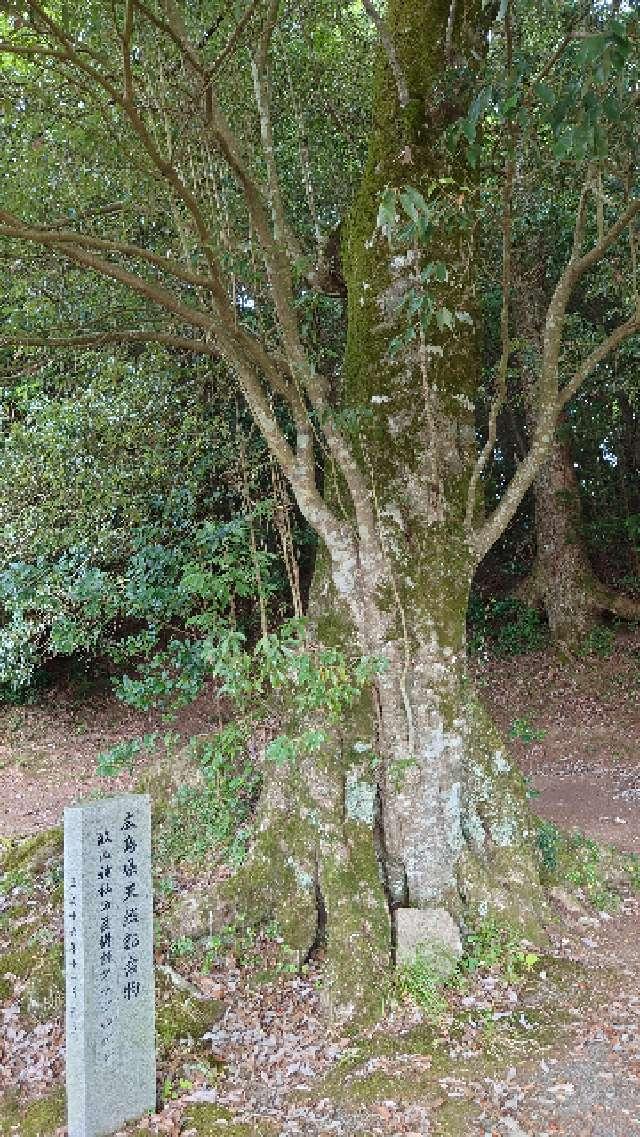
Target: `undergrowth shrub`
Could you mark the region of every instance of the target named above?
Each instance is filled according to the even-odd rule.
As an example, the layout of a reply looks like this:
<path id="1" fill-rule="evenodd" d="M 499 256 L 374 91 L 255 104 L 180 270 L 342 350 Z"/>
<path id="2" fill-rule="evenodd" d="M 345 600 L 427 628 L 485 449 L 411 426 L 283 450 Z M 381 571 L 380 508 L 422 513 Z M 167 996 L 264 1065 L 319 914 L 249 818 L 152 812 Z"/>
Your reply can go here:
<path id="1" fill-rule="evenodd" d="M 215 850 L 235 865 L 242 861 L 248 836 L 247 820 L 260 788 L 260 774 L 254 761 L 248 757 L 248 741 L 258 726 L 267 724 L 272 737 L 264 748 L 263 761 L 283 766 L 321 748 L 347 711 L 359 701 L 375 675 L 383 669 L 384 661 L 371 657 L 350 658 L 338 649 L 317 646 L 308 640 L 305 621 L 298 619 L 286 620 L 276 632 L 261 636 L 253 646 L 241 631 L 229 627 L 213 613 L 204 613 L 200 625 L 207 633 L 197 646 L 203 674 L 213 679 L 215 696 L 233 702 L 235 718 L 208 740 L 191 739 L 189 751 L 192 767 L 195 763 L 201 775 L 197 785 L 180 787 L 165 819 L 160 852 L 165 859 L 200 860 Z M 151 674 L 158 682 L 150 694 L 144 677 L 121 684 L 121 697 L 136 706 L 152 704 L 165 697 L 175 700 L 175 678 L 151 660 Z M 131 771 L 137 757 L 157 744 L 158 734 L 117 744 L 99 757 L 101 773 L 113 775 L 125 768 Z M 171 730 L 161 740 L 168 754 L 187 742 Z M 372 750 L 368 758 L 374 764 L 376 757 Z M 286 725 L 279 733 L 277 723 Z"/>
<path id="2" fill-rule="evenodd" d="M 616 892 L 611 888 L 608 878 L 610 867 L 607 862 L 607 851 L 599 846 L 597 842 L 581 833 L 561 831 L 552 822 L 544 821 L 538 827 L 537 841 L 541 856 L 543 878 L 548 885 L 557 884 L 564 885 L 581 893 L 586 901 L 602 911 L 617 906 L 619 899 Z M 615 854 L 630 882 L 633 883 L 633 868 L 631 860 Z"/>
<path id="3" fill-rule="evenodd" d="M 539 612 L 513 597 L 496 598 L 486 601 L 476 594 L 471 595 L 468 612 L 468 642 L 471 653 L 476 654 L 486 649 L 499 656 L 507 656 L 537 650 L 543 647 L 548 637 L 548 630 Z"/>
<path id="4" fill-rule="evenodd" d="M 449 981 L 443 979 L 442 971 L 435 966 L 432 957 L 427 953 L 418 951 L 414 961 L 399 966 L 395 979 L 395 990 L 398 997 L 411 999 L 431 1018 L 438 1019 L 447 1007 L 445 993 Z"/>
<path id="5" fill-rule="evenodd" d="M 243 862 L 250 831 L 248 821 L 261 786 L 260 774 L 247 755 L 246 734 L 241 726 L 231 723 L 207 740 L 193 739 L 190 745 L 190 756 L 202 774 L 197 784 L 180 786 L 163 819 L 157 844 L 160 861 L 183 861 L 195 866 L 201 865 L 214 854 L 234 867 Z"/>
<path id="6" fill-rule="evenodd" d="M 511 724 L 508 737 L 511 739 L 521 741 L 527 745 L 537 741 L 542 741 L 546 735 L 546 730 L 543 728 L 536 728 L 527 716 L 514 719 Z"/>
<path id="7" fill-rule="evenodd" d="M 464 952 L 459 965 L 461 975 L 497 971 L 511 984 L 517 984 L 530 973 L 539 961 L 539 957 L 514 929 L 503 923 L 495 916 L 489 916 L 477 922 L 466 938 Z"/>
<path id="8" fill-rule="evenodd" d="M 492 974 L 501 977 L 508 985 L 517 986 L 531 974 L 540 960 L 540 956 L 514 929 L 503 923 L 495 915 L 474 921 L 465 938 L 462 956 L 447 974 L 436 958 L 426 950 L 418 950 L 415 959 L 399 967 L 394 980 L 394 989 L 397 997 L 410 999 L 423 1009 L 429 1018 L 438 1019 L 447 1007 L 447 992 L 466 990 L 473 976 Z"/>
<path id="9" fill-rule="evenodd" d="M 134 707 L 183 705 L 196 697 L 208 669 L 200 647 L 214 617 L 255 635 L 259 610 L 277 615 L 291 603 L 282 545 L 282 517 L 287 518 L 287 541 L 294 547 L 303 528 L 284 490 L 275 492 L 265 447 L 229 403 L 228 391 L 202 399 L 202 378 L 193 367 L 152 349 L 139 359 L 97 357 L 71 397 L 36 392 L 19 405 L 0 445 L 0 698 L 15 703 L 30 697 L 51 661 L 106 661 L 121 678 L 118 692 Z"/>
<path id="10" fill-rule="evenodd" d="M 615 630 L 611 627 L 603 625 L 596 625 L 585 638 L 580 648 L 580 653 L 584 656 L 596 656 L 600 658 L 607 659 L 611 657 L 615 644 Z"/>

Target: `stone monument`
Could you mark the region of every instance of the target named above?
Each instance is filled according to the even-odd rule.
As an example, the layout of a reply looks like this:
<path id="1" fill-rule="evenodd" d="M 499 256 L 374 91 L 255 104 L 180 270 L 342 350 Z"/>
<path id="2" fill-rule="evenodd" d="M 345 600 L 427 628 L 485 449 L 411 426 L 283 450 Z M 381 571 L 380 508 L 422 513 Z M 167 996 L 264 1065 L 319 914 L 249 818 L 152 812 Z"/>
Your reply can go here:
<path id="1" fill-rule="evenodd" d="M 155 1111 L 155 1039 L 150 802 L 147 795 L 128 794 L 80 804 L 64 809 L 64 869 L 67 1099 L 69 1137 L 104 1137 L 149 1111 Z"/>

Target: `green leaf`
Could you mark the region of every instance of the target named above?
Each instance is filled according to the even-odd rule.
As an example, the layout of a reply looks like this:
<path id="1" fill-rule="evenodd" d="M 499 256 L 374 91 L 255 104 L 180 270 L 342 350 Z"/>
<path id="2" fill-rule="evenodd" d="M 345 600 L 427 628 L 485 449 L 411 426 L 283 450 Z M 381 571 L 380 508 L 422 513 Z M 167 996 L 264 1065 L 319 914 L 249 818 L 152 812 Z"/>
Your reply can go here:
<path id="1" fill-rule="evenodd" d="M 382 231 L 385 235 L 389 236 L 394 227 L 397 220 L 397 194 L 395 189 L 387 187 L 382 193 L 377 216 L 376 227 Z"/>
<path id="2" fill-rule="evenodd" d="M 475 129 L 478 122 L 490 104 L 492 99 L 492 87 L 481 90 L 473 101 L 469 109 L 466 121 L 469 127 L 473 127 L 473 138 L 467 133 L 467 129 L 463 124 L 463 131 L 471 142 L 475 137 Z"/>
<path id="3" fill-rule="evenodd" d="M 415 338 L 416 334 L 414 327 L 410 327 L 401 334 L 393 338 L 390 342 L 388 348 L 388 352 L 391 357 L 395 356 Z"/>
<path id="4" fill-rule="evenodd" d="M 477 166 L 481 151 L 480 145 L 475 144 L 468 147 L 467 152 L 467 162 L 474 170 Z"/>
<path id="5" fill-rule="evenodd" d="M 405 211 L 412 221 L 417 222 L 428 213 L 429 208 L 422 194 L 412 186 L 406 186 L 399 196 L 403 207 Z"/>
<path id="6" fill-rule="evenodd" d="M 441 330 L 447 328 L 451 329 L 454 325 L 454 317 L 451 311 L 445 306 L 436 310 L 435 314 L 437 326 Z"/>
<path id="7" fill-rule="evenodd" d="M 265 757 L 279 766 L 282 766 L 293 761 L 297 755 L 297 750 L 293 740 L 286 736 L 278 736 L 269 743 L 265 749 Z"/>
<path id="8" fill-rule="evenodd" d="M 427 263 L 420 274 L 420 278 L 423 283 L 427 283 L 434 280 L 440 283 L 446 283 L 448 279 L 448 270 L 444 262 L 438 261 Z"/>
<path id="9" fill-rule="evenodd" d="M 534 90 L 537 97 L 542 104 L 546 106 L 552 106 L 556 101 L 556 94 L 551 87 L 547 84 L 540 82 L 535 85 Z"/>
<path id="10" fill-rule="evenodd" d="M 404 308 L 407 318 L 410 319 L 420 311 L 426 302 L 426 298 L 422 293 L 411 290 L 405 298 Z"/>
<path id="11" fill-rule="evenodd" d="M 315 752 L 321 749 L 327 741 L 327 736 L 325 732 L 319 729 L 309 729 L 301 735 L 300 740 L 301 747 L 308 752 Z"/>
<path id="12" fill-rule="evenodd" d="M 607 34 L 601 33 L 589 36 L 582 40 L 576 54 L 577 62 L 581 65 L 585 65 L 593 62 L 601 57 L 608 46 L 609 38 Z"/>

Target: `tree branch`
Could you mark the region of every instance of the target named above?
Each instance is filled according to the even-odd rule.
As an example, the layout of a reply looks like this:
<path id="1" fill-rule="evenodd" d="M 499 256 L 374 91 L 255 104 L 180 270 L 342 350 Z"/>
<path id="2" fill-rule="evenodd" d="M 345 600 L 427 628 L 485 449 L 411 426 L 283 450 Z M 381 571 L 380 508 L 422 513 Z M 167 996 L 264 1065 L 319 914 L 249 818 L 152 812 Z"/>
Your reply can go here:
<path id="1" fill-rule="evenodd" d="M 133 100 L 133 78 L 131 56 L 131 43 L 133 31 L 134 5 L 134 0 L 126 0 L 126 6 L 123 32 L 121 38 L 123 62 L 124 88 L 123 98 L 126 103 L 131 103 Z"/>
<path id="2" fill-rule="evenodd" d="M 202 340 L 195 340 L 180 336 L 152 330 L 123 329 L 93 334 L 80 333 L 67 336 L 19 336 L 0 337 L 0 348 L 23 347 L 55 349 L 100 347 L 107 344 L 158 343 L 177 350 L 198 354 L 204 354 L 218 360 L 222 357 L 214 345 Z"/>
<path id="3" fill-rule="evenodd" d="M 608 250 L 619 238 L 630 224 L 640 212 L 640 198 L 634 198 L 615 223 L 613 223 L 600 240 L 584 255 L 571 258 L 567 270 L 571 274 L 572 283 L 576 283 L 586 272 L 597 264 Z"/>
<path id="4" fill-rule="evenodd" d="M 59 254 L 72 262 L 96 272 L 100 275 L 115 280 L 164 309 L 178 316 L 186 324 L 203 329 L 210 333 L 214 331 L 215 326 L 211 316 L 185 305 L 164 287 L 128 271 L 120 266 L 87 251 L 69 241 L 59 240 L 58 234 L 49 234 L 45 231 L 36 230 L 14 231 L 0 228 L 0 235 L 15 239 L 21 239 L 46 246 L 53 247 Z"/>
<path id="5" fill-rule="evenodd" d="M 285 230 L 283 202 L 277 202 L 277 234 L 272 231 L 263 189 L 250 172 L 252 163 L 244 158 L 211 89 L 204 129 L 208 131 L 242 191 L 252 225 L 261 244 L 288 363 L 284 370 L 273 354 L 238 324 L 237 315 L 230 302 L 205 217 L 195 194 L 172 161 L 160 149 L 148 124 L 149 109 L 136 103 L 133 71 L 124 60 L 122 83 L 106 71 L 104 62 L 92 52 L 87 53 L 37 0 L 27 0 L 44 34 L 52 41 L 55 55 L 85 83 L 105 94 L 111 106 L 117 107 L 150 163 L 189 214 L 209 270 L 207 277 L 184 269 L 175 262 L 165 266 L 155 254 L 123 242 L 114 242 L 102 237 L 8 224 L 3 235 L 49 247 L 66 260 L 117 282 L 216 340 L 199 349 L 209 354 L 217 350 L 235 374 L 252 415 L 290 483 L 304 514 L 333 552 L 341 546 L 353 552 L 354 537 L 349 524 L 343 524 L 324 501 L 316 485 L 311 419 L 306 404 L 306 396 L 325 414 L 321 384 L 302 344 L 295 306 L 291 265 L 280 237 Z M 141 0 L 126 0 L 124 40 L 130 39 L 133 6 L 174 43 L 194 73 L 206 80 L 198 50 L 189 42 L 179 10 L 172 0 L 162 0 L 163 16 L 155 17 Z M 184 303 L 168 289 L 99 254 L 133 255 L 197 288 L 206 288 L 214 299 L 215 316 Z M 324 434 L 353 495 L 358 525 L 363 520 L 365 535 L 374 529 L 365 483 L 348 446 L 328 416 Z M 294 453 L 277 419 L 263 381 L 289 401 L 296 427 L 299 446 Z M 257 66 L 264 79 L 269 41 L 278 10 L 275 0 L 271 0 Z M 270 137 L 263 115 L 263 148 L 269 165 L 270 188 L 277 190 L 277 170 Z M 268 91 L 261 87 L 260 101 L 268 116 Z M 74 346 L 90 345 L 85 334 Z"/>
<path id="6" fill-rule="evenodd" d="M 477 460 L 468 485 L 465 521 L 465 531 L 472 531 L 476 502 L 477 486 L 482 473 L 494 450 L 497 436 L 498 417 L 507 397 L 508 366 L 511 347 L 509 331 L 509 313 L 511 282 L 513 187 L 515 175 L 515 148 L 514 125 L 509 123 L 510 142 L 506 160 L 502 196 L 502 298 L 500 323 L 501 343 L 501 354 L 498 366 L 496 393 L 490 408 L 487 440 Z M 511 6 L 508 1 L 505 16 L 505 30 L 507 46 L 507 67 L 510 80 L 512 69 L 512 39 Z"/>
<path id="7" fill-rule="evenodd" d="M 213 77 L 220 69 L 225 61 L 232 53 L 245 29 L 254 18 L 259 14 L 262 7 L 262 0 L 250 0 L 247 9 L 236 25 L 236 27 L 225 45 L 214 60 L 206 69 L 207 81 L 209 85 Z"/>
<path id="8" fill-rule="evenodd" d="M 640 305 L 634 315 L 618 327 L 587 356 L 569 381 L 560 391 L 560 407 L 564 407 L 577 392 L 580 387 L 602 361 L 614 351 L 626 340 L 640 331 Z"/>
<path id="9" fill-rule="evenodd" d="M 134 244 L 105 238 L 100 238 L 74 231 L 41 226 L 28 226 L 18 218 L 7 212 L 0 209 L 0 220 L 6 223 L 0 227 L 0 235 L 8 238 L 35 241 L 48 245 L 64 245 L 68 243 L 84 248 L 116 253 L 143 260 L 178 280 L 182 282 L 215 293 L 215 283 L 208 277 L 186 270 L 173 258 L 161 256 Z"/>
<path id="10" fill-rule="evenodd" d="M 392 38 L 381 16 L 377 10 L 372 0 L 362 0 L 363 6 L 376 28 L 382 46 L 387 56 L 388 62 L 395 81 L 400 107 L 405 109 L 409 102 L 409 89 L 402 68 L 399 62 Z"/>
<path id="11" fill-rule="evenodd" d="M 563 407 L 601 360 L 638 329 L 638 313 L 612 333 L 583 363 L 563 390 L 559 392 L 558 371 L 566 309 L 576 284 L 588 270 L 595 266 L 629 226 L 640 210 L 640 199 L 634 199 L 594 246 L 586 253 L 580 256 L 581 236 L 587 187 L 585 183 L 578 205 L 573 251 L 552 296 L 545 319 L 537 414 L 530 449 L 508 486 L 499 504 L 479 530 L 469 533 L 469 541 L 479 562 L 507 526 L 532 483 L 552 444 L 558 415 Z"/>

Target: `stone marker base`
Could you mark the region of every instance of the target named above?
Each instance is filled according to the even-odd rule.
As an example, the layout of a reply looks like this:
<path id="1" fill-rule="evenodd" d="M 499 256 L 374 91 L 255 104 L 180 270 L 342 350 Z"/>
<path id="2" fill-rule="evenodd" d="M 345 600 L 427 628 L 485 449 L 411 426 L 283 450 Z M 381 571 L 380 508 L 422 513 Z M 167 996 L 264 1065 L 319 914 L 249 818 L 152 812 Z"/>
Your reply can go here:
<path id="1" fill-rule="evenodd" d="M 443 979 L 447 977 L 455 970 L 456 963 L 462 954 L 462 942 L 459 928 L 449 913 L 443 908 L 426 909 L 410 908 L 400 908 L 395 911 L 396 925 L 396 961 L 399 966 L 414 963 L 419 956 L 423 956 Z"/>

